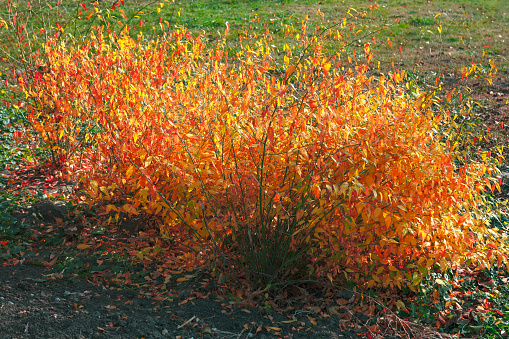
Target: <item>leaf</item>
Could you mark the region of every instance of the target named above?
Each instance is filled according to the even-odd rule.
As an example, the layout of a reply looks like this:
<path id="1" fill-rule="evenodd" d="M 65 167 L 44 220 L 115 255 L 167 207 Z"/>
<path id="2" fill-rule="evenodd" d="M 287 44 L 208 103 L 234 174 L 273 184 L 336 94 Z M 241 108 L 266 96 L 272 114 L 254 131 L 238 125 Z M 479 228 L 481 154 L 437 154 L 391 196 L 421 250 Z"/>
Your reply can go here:
<path id="1" fill-rule="evenodd" d="M 281 321 L 281 323 L 286 323 L 286 324 L 295 322 L 298 320 L 296 319 L 295 318 L 291 320 Z"/>
<path id="2" fill-rule="evenodd" d="M 272 144 L 274 140 L 274 131 L 272 127 L 273 126 L 269 126 L 267 130 L 267 137 L 270 142 L 270 144 Z"/>
<path id="3" fill-rule="evenodd" d="M 92 247 L 92 245 L 88 244 L 79 244 L 77 247 L 77 249 L 84 250 L 82 249 L 87 249 Z"/>
<path id="4" fill-rule="evenodd" d="M 285 74 L 284 81 L 288 81 L 287 80 L 296 70 L 296 66 L 292 65 L 288 67 L 287 68 Z"/>
<path id="5" fill-rule="evenodd" d="M 134 167 L 132 166 L 130 166 L 127 170 L 125 174 L 125 175 L 127 178 L 131 178 L 134 171 Z"/>
<path id="6" fill-rule="evenodd" d="M 307 317 L 311 324 L 314 324 L 312 325 L 317 326 L 317 324 L 316 319 L 311 317 L 308 315 L 307 316 Z"/>
<path id="7" fill-rule="evenodd" d="M 336 300 L 336 304 L 337 303 L 340 305 L 346 305 L 350 303 L 350 301 L 345 299 L 339 298 Z"/>
<path id="8" fill-rule="evenodd" d="M 106 228 L 104 227 L 97 227 L 93 229 L 91 233 L 94 235 L 101 235 L 105 234 Z"/>
<path id="9" fill-rule="evenodd" d="M 438 278 L 434 280 L 436 281 L 435 282 L 440 285 L 445 286 L 446 284 L 444 280 Z"/>
<path id="10" fill-rule="evenodd" d="M 276 331 L 277 332 L 281 331 L 281 328 L 277 327 L 273 327 L 268 326 L 264 327 L 268 330 Z"/>
<path id="11" fill-rule="evenodd" d="M 447 102 L 450 102 L 451 100 L 451 98 L 453 94 L 456 89 L 454 87 L 452 90 L 447 93 L 446 98 Z"/>

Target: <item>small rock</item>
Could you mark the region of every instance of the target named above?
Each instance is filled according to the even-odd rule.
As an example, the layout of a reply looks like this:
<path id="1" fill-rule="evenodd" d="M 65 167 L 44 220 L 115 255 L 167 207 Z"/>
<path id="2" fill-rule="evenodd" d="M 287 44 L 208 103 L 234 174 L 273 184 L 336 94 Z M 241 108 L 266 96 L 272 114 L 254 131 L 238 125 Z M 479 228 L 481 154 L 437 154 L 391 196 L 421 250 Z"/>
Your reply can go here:
<path id="1" fill-rule="evenodd" d="M 212 291 L 216 290 L 218 286 L 217 285 L 215 282 L 213 282 L 209 283 L 206 287 L 206 291 Z"/>
<path id="2" fill-rule="evenodd" d="M 64 221 L 68 219 L 68 210 L 64 202 L 58 201 L 54 202 L 50 201 L 40 201 L 34 205 L 36 212 L 39 216 L 41 216 L 44 221 L 53 222 L 55 221 L 55 218 L 59 218 Z"/>
<path id="3" fill-rule="evenodd" d="M 169 333 L 167 329 L 163 329 L 161 333 L 164 337 L 165 336 Z"/>
<path id="4" fill-rule="evenodd" d="M 149 317 L 147 317 L 147 322 L 149 326 L 155 326 L 156 322 L 154 319 L 155 318 Z"/>
<path id="5" fill-rule="evenodd" d="M 365 315 L 366 314 L 360 313 L 355 313 L 355 317 L 360 321 L 363 323 L 365 323 L 370 320 L 370 317 Z"/>
<path id="6" fill-rule="evenodd" d="M 55 300 L 55 302 L 59 302 L 62 300 L 60 298 L 56 297 Z"/>
<path id="7" fill-rule="evenodd" d="M 189 291 L 183 290 L 181 292 L 180 290 L 179 297 L 181 299 L 185 299 L 189 297 L 190 295 Z"/>
<path id="8" fill-rule="evenodd" d="M 339 290 L 337 294 L 339 298 L 340 298 L 348 300 L 354 295 L 354 293 L 347 290 Z"/>
<path id="9" fill-rule="evenodd" d="M 24 282 L 20 282 L 16 284 L 16 287 L 21 290 L 23 291 L 27 291 L 30 287 L 30 285 L 28 283 Z"/>

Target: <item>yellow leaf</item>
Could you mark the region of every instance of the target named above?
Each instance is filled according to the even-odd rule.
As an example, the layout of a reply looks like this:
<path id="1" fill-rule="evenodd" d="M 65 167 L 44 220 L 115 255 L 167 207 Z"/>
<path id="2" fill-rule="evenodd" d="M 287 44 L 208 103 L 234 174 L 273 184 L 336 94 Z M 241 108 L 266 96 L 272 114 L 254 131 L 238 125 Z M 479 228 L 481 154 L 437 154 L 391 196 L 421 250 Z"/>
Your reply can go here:
<path id="1" fill-rule="evenodd" d="M 390 267 L 389 265 L 389 270 L 392 271 L 399 272 L 399 270 L 395 267 L 391 265 Z"/>
<path id="2" fill-rule="evenodd" d="M 293 320 L 281 321 L 283 323 L 292 323 L 296 321 L 296 319 L 291 319 Z"/>
<path id="3" fill-rule="evenodd" d="M 437 278 L 435 281 L 437 284 L 444 286 L 446 284 L 444 280 L 440 279 Z"/>
<path id="4" fill-rule="evenodd" d="M 127 169 L 126 173 L 126 177 L 128 177 L 128 178 L 132 176 L 134 169 L 134 168 L 135 167 L 131 166 Z"/>
<path id="5" fill-rule="evenodd" d="M 84 250 L 82 249 L 87 249 L 92 247 L 92 245 L 86 244 L 79 244 L 77 247 L 77 249 Z"/>
<path id="6" fill-rule="evenodd" d="M 151 157 L 150 155 L 146 160 L 144 164 L 145 167 L 148 167 L 151 163 L 153 159 L 152 155 Z"/>

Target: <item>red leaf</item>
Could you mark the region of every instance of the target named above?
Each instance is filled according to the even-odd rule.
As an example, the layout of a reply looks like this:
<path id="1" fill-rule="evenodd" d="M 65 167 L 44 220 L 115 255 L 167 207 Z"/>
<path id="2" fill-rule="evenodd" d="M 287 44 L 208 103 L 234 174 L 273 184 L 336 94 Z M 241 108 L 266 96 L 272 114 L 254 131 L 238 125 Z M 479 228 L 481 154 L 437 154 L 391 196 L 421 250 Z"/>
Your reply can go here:
<path id="1" fill-rule="evenodd" d="M 85 12 L 87 9 L 86 5 L 84 3 L 80 3 L 80 5 L 84 8 Z"/>
<path id="2" fill-rule="evenodd" d="M 150 190 L 151 192 L 151 197 L 153 201 L 156 201 L 157 199 L 157 193 L 156 189 L 154 185 L 152 185 Z"/>
<path id="3" fill-rule="evenodd" d="M 269 126 L 267 130 L 267 137 L 271 144 L 273 143 L 274 137 L 274 131 L 272 127 L 273 126 Z"/>

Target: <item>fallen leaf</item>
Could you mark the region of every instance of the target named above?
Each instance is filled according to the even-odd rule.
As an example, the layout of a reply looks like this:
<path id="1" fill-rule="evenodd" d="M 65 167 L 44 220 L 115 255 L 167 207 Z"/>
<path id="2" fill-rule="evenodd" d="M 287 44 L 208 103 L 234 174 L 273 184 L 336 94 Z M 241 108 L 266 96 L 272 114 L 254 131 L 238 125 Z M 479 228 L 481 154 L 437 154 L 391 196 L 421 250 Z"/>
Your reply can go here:
<path id="1" fill-rule="evenodd" d="M 277 332 L 282 330 L 280 329 L 282 328 L 276 327 L 266 327 L 267 330 L 272 330 Z"/>
<path id="2" fill-rule="evenodd" d="M 350 303 L 350 301 L 345 299 L 340 298 L 335 301 L 340 305 L 346 305 Z"/>
<path id="3" fill-rule="evenodd" d="M 292 323 L 298 320 L 294 319 L 291 319 L 293 320 L 281 321 L 283 323 Z"/>
<path id="4" fill-rule="evenodd" d="M 77 249 L 84 250 L 82 249 L 87 249 L 92 247 L 92 245 L 86 244 L 79 244 L 77 247 Z"/>

